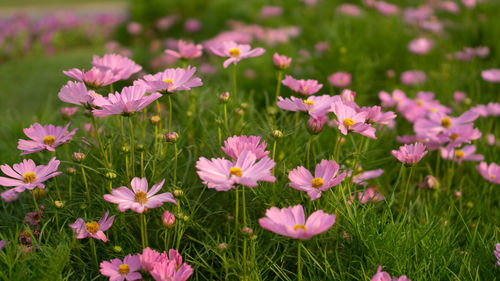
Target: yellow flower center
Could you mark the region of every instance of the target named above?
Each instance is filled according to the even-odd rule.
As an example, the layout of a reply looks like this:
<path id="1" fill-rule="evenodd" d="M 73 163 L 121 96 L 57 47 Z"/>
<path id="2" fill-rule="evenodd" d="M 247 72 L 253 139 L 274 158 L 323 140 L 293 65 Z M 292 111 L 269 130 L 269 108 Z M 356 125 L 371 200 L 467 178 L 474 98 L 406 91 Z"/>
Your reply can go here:
<path id="1" fill-rule="evenodd" d="M 456 140 L 459 136 L 458 134 L 451 134 L 450 137 L 452 140 Z"/>
<path id="2" fill-rule="evenodd" d="M 422 106 L 423 104 L 423 102 L 419 99 L 417 99 L 417 104 L 418 106 Z"/>
<path id="3" fill-rule="evenodd" d="M 240 56 L 240 52 L 239 48 L 231 48 L 229 51 L 229 53 L 232 57 L 239 58 Z"/>
<path id="4" fill-rule="evenodd" d="M 490 175 L 490 177 L 493 181 L 496 177 L 495 175 Z"/>
<path id="5" fill-rule="evenodd" d="M 324 182 L 322 178 L 316 178 L 312 179 L 311 183 L 314 188 L 319 188 L 323 186 Z"/>
<path id="6" fill-rule="evenodd" d="M 299 229 L 303 229 L 301 230 L 307 231 L 307 229 L 305 225 L 299 224 L 300 225 L 295 225 L 294 228 L 295 232 L 296 231 Z"/>
<path id="7" fill-rule="evenodd" d="M 148 200 L 147 198 L 147 194 L 141 190 L 134 195 L 134 201 L 142 205 L 146 204 Z"/>
<path id="8" fill-rule="evenodd" d="M 307 88 L 305 85 L 302 89 L 303 92 L 307 92 Z"/>
<path id="9" fill-rule="evenodd" d="M 30 184 L 34 182 L 35 182 L 36 178 L 36 173 L 34 172 L 28 172 L 24 174 L 23 173 L 23 178 L 25 183 L 29 183 Z"/>
<path id="10" fill-rule="evenodd" d="M 356 123 L 351 119 L 349 118 L 345 118 L 343 122 L 344 126 L 348 129 L 350 129 L 348 128 Z"/>
<path id="11" fill-rule="evenodd" d="M 455 153 L 455 157 L 458 159 L 460 159 L 464 157 L 464 152 L 461 150 L 457 150 Z"/>
<path id="12" fill-rule="evenodd" d="M 451 121 L 449 117 L 446 117 L 441 120 L 441 125 L 445 128 L 450 128 L 451 126 Z"/>
<path id="13" fill-rule="evenodd" d="M 44 144 L 51 146 L 52 145 L 55 143 L 55 137 L 52 135 L 48 135 L 50 136 L 45 136 L 43 139 Z"/>
<path id="14" fill-rule="evenodd" d="M 86 230 L 92 234 L 95 234 L 99 229 L 99 224 L 97 222 L 93 221 L 92 222 L 86 223 Z"/>
<path id="15" fill-rule="evenodd" d="M 306 105 L 311 106 L 315 104 L 316 103 L 312 100 L 303 100 L 303 103 Z"/>
<path id="16" fill-rule="evenodd" d="M 233 176 L 242 177 L 242 169 L 238 167 L 231 167 L 230 170 L 230 176 L 235 175 Z"/>
<path id="17" fill-rule="evenodd" d="M 171 79 L 164 79 L 163 82 L 173 84 L 173 80 Z"/>
<path id="18" fill-rule="evenodd" d="M 429 108 L 430 112 L 434 113 L 439 111 L 435 108 L 430 108 L 430 110 Z"/>
<path id="19" fill-rule="evenodd" d="M 122 275 L 126 275 L 128 274 L 130 270 L 129 265 L 125 264 L 121 264 L 118 268 L 119 273 Z"/>

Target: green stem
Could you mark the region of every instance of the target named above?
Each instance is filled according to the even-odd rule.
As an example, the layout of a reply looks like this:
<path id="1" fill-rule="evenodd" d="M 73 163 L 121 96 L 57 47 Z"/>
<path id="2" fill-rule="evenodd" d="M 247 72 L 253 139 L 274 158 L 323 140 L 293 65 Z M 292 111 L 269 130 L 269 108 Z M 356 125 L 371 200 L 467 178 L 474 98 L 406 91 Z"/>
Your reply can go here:
<path id="1" fill-rule="evenodd" d="M 235 189 L 235 197 L 236 195 L 235 202 L 235 212 L 234 216 L 235 224 L 234 234 L 235 238 L 236 249 L 238 249 L 238 245 L 239 223 L 239 190 L 237 189 Z M 237 250 L 236 257 L 237 263 L 239 263 L 239 255 Z"/>
<path id="2" fill-rule="evenodd" d="M 174 143 L 174 155 L 175 153 L 174 163 L 173 180 L 173 184 L 175 187 L 176 183 L 177 170 L 178 160 L 178 155 L 177 143 Z"/>
<path id="3" fill-rule="evenodd" d="M 233 90 L 234 100 L 234 104 L 237 104 L 237 66 L 235 63 L 233 66 Z"/>
<path id="4" fill-rule="evenodd" d="M 143 214 L 142 216 L 144 228 L 144 240 L 145 240 L 144 242 L 146 247 L 148 247 L 148 243 L 147 226 L 147 220 L 145 215 Z"/>
<path id="5" fill-rule="evenodd" d="M 128 118 L 129 122 L 130 134 L 130 151 L 131 159 L 130 157 L 131 171 L 132 177 L 135 177 L 135 157 L 134 153 L 135 147 L 135 143 L 134 130 L 132 122 L 132 118 L 130 115 Z"/>
<path id="6" fill-rule="evenodd" d="M 144 220 L 143 218 L 144 214 L 142 213 L 141 212 L 139 220 L 140 222 L 141 238 L 142 247 L 143 249 L 146 248 L 145 234 L 144 229 Z"/>
<path id="7" fill-rule="evenodd" d="M 440 150 L 437 150 L 436 153 L 436 162 L 435 173 L 435 177 L 438 178 L 439 176 L 440 158 L 441 160 Z"/>
<path id="8" fill-rule="evenodd" d="M 311 133 L 309 140 L 307 150 L 306 157 L 306 161 L 307 169 L 309 169 L 310 165 L 310 152 L 312 144 L 313 136 Z"/>
<path id="9" fill-rule="evenodd" d="M 279 70 L 278 75 L 277 84 L 276 95 L 276 99 L 275 101 L 277 102 L 280 95 L 281 82 L 282 78 L 283 70 Z M 276 103 L 275 106 L 277 106 Z"/>
<path id="10" fill-rule="evenodd" d="M 229 134 L 228 120 L 227 115 L 227 105 L 225 102 L 223 106 L 224 110 L 224 122 L 225 126 L 226 134 Z"/>
<path id="11" fill-rule="evenodd" d="M 407 195 L 409 187 L 410 182 L 413 172 L 413 165 L 412 167 L 411 165 L 410 170 L 407 180 L 404 194 L 402 205 L 402 208 L 406 207 L 405 206 Z"/>
<path id="12" fill-rule="evenodd" d="M 96 135 L 96 137 L 98 141 L 99 148 L 102 156 L 105 162 L 106 168 L 110 168 L 107 158 L 107 154 L 105 153 L 103 144 L 102 143 L 95 119 L 94 115 L 92 113 L 90 114 L 91 122 L 92 126 Z"/>
<path id="13" fill-rule="evenodd" d="M 298 280 L 301 281 L 302 281 L 302 266 L 301 255 L 302 241 L 299 240 L 298 245 L 297 256 L 298 276 Z"/>
<path id="14" fill-rule="evenodd" d="M 82 177 L 86 191 L 87 195 L 88 202 L 90 205 L 90 194 L 88 184 L 86 177 L 85 171 L 83 166 L 81 166 Z"/>
<path id="15" fill-rule="evenodd" d="M 89 238 L 89 240 L 91 247 L 93 257 L 94 261 L 95 264 L 97 268 L 99 267 L 96 251 L 96 247 L 95 242 L 93 238 Z"/>
<path id="16" fill-rule="evenodd" d="M 69 179 L 69 199 L 71 202 L 72 198 L 72 177 L 70 174 Z"/>
<path id="17" fill-rule="evenodd" d="M 141 178 L 145 177 L 144 176 L 144 151 L 141 151 L 140 156 L 141 173 Z"/>
<path id="18" fill-rule="evenodd" d="M 155 124 L 154 143 L 154 152 L 153 161 L 152 176 L 153 181 L 155 178 L 156 169 L 157 151 L 157 142 L 158 128 L 158 124 Z"/>
<path id="19" fill-rule="evenodd" d="M 244 278 L 243 280 L 247 281 L 247 256 L 246 258 L 247 250 L 247 235 L 244 235 L 243 254 L 243 274 Z M 247 226 L 246 221 L 246 204 L 245 187 L 246 186 L 242 185 L 242 193 L 243 215 L 243 227 L 245 227 Z"/>
<path id="20" fill-rule="evenodd" d="M 273 149 L 272 156 L 272 160 L 275 161 L 275 156 L 277 143 L 276 138 L 273 142 Z M 275 173 L 275 167 L 273 167 L 272 172 L 273 176 Z"/>
<path id="21" fill-rule="evenodd" d="M 61 196 L 59 191 L 59 187 L 57 177 L 54 177 L 54 180 L 56 191 L 59 201 L 62 201 Z"/>
<path id="22" fill-rule="evenodd" d="M 42 216 L 39 209 L 37 202 L 37 201 L 34 190 L 32 190 L 32 196 L 36 211 L 40 220 L 42 220 Z"/>
<path id="23" fill-rule="evenodd" d="M 171 94 L 168 94 L 169 111 L 168 129 L 168 132 L 171 132 L 172 114 L 173 116 L 172 107 Z"/>

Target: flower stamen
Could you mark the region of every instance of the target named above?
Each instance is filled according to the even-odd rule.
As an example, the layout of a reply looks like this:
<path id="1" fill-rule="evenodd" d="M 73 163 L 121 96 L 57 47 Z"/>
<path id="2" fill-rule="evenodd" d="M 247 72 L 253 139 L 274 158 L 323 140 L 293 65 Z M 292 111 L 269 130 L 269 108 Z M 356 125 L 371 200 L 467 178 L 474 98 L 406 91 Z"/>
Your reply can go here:
<path id="1" fill-rule="evenodd" d="M 25 183 L 29 183 L 30 184 L 35 182 L 36 178 L 36 173 L 34 172 L 28 172 L 24 174 L 23 173 L 23 178 Z"/>
<path id="2" fill-rule="evenodd" d="M 118 268 L 119 273 L 122 275 L 127 275 L 129 273 L 130 269 L 129 265 L 125 264 L 121 264 Z"/>
<path id="3" fill-rule="evenodd" d="M 47 135 L 49 136 L 45 136 L 43 139 L 44 144 L 47 145 L 51 146 L 54 145 L 55 141 L 55 137 L 52 135 Z"/>
<path id="4" fill-rule="evenodd" d="M 99 224 L 97 222 L 93 221 L 92 222 L 86 223 L 86 229 L 89 233 L 94 234 L 99 230 Z"/>
<path id="5" fill-rule="evenodd" d="M 134 195 L 134 201 L 142 205 L 144 205 L 146 204 L 148 200 L 147 198 L 147 194 L 141 190 Z"/>
<path id="6" fill-rule="evenodd" d="M 242 169 L 238 167 L 231 167 L 230 170 L 230 176 L 235 175 L 233 176 L 242 177 Z"/>
<path id="7" fill-rule="evenodd" d="M 343 122 L 344 126 L 348 129 L 353 125 L 356 123 L 350 118 L 345 118 Z"/>
<path id="8" fill-rule="evenodd" d="M 322 178 L 316 178 L 312 179 L 311 183 L 314 188 L 319 188 L 323 186 L 324 182 Z"/>
<path id="9" fill-rule="evenodd" d="M 299 224 L 294 226 L 294 230 L 297 231 L 298 229 L 302 229 L 303 231 L 307 231 L 307 227 L 306 226 L 302 224 Z"/>

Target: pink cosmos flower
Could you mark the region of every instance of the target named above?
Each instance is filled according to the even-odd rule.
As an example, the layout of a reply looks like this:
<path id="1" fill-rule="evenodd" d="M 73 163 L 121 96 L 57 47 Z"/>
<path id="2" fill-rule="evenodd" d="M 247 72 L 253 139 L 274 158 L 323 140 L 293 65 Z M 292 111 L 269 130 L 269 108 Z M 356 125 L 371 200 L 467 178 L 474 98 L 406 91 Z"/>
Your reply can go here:
<path id="1" fill-rule="evenodd" d="M 438 180 L 438 179 L 431 175 L 427 175 L 424 179 L 424 181 L 423 182 L 419 182 L 418 185 L 419 188 L 428 188 L 430 189 L 439 188 L 440 184 Z"/>
<path id="2" fill-rule="evenodd" d="M 157 260 L 154 264 L 152 269 L 150 272 L 153 278 L 157 281 L 183 281 L 187 280 L 191 276 L 193 272 L 193 268 L 189 265 L 187 263 L 183 263 L 182 256 L 174 249 L 169 249 L 168 257 L 165 251 Z"/>
<path id="3" fill-rule="evenodd" d="M 189 18 L 191 19 L 187 19 L 184 24 L 184 30 L 189 33 L 193 33 L 197 32 L 201 30 L 203 25 L 201 21 L 197 19 Z"/>
<path id="4" fill-rule="evenodd" d="M 409 86 L 413 86 L 425 83 L 427 79 L 427 78 L 426 74 L 422 71 L 414 70 L 409 70 L 411 71 L 406 71 L 402 73 L 400 78 L 402 83 Z"/>
<path id="5" fill-rule="evenodd" d="M 384 196 L 377 192 L 376 193 L 377 189 L 376 187 L 368 187 L 367 189 L 363 191 L 357 192 L 357 201 L 358 200 L 360 204 L 365 204 L 369 202 L 378 202 L 384 200 L 385 198 Z M 352 195 L 350 199 L 355 199 L 356 195 Z M 349 200 L 348 205 L 350 202 Z"/>
<path id="6" fill-rule="evenodd" d="M 331 105 L 331 109 L 335 114 L 338 119 L 333 121 L 338 127 L 342 134 L 347 135 L 348 131 L 351 131 L 366 136 L 370 138 L 376 139 L 375 133 L 376 129 L 366 123 L 367 112 L 358 112 L 353 108 L 347 105 L 341 101 L 336 101 Z"/>
<path id="7" fill-rule="evenodd" d="M 379 97 L 381 101 L 381 105 L 384 107 L 392 107 L 397 106 L 398 110 L 398 111 L 402 111 L 400 109 L 405 107 L 407 103 L 410 99 L 408 99 L 403 91 L 396 89 L 390 94 L 384 91 L 379 92 Z"/>
<path id="8" fill-rule="evenodd" d="M 278 6 L 272 6 L 266 5 L 262 7 L 259 13 L 259 16 L 262 18 L 274 17 L 282 15 L 283 11 L 282 7 Z"/>
<path id="9" fill-rule="evenodd" d="M 142 86 L 146 88 L 146 92 L 151 93 L 155 92 L 168 93 L 172 93 L 176 91 L 186 91 L 191 90 L 191 87 L 196 87 L 204 85 L 199 77 L 192 77 L 196 71 L 196 67 L 187 66 L 187 69 L 179 68 L 170 68 L 156 74 L 152 75 L 145 75 L 142 79 L 134 81 L 134 86 Z"/>
<path id="10" fill-rule="evenodd" d="M 371 281 L 411 281 L 409 278 L 404 275 L 398 278 L 398 277 L 392 277 L 388 274 L 390 273 L 384 272 L 382 270 L 382 266 L 379 266 L 377 270 L 377 273 L 372 277 Z"/>
<path id="11" fill-rule="evenodd" d="M 500 243 L 497 243 L 495 247 L 497 248 L 494 250 L 494 254 L 497 259 L 497 261 L 496 265 L 499 266 L 500 266 Z"/>
<path id="12" fill-rule="evenodd" d="M 476 146 L 474 145 L 467 145 L 469 146 L 464 146 L 463 148 L 455 150 L 456 149 L 441 148 L 441 155 L 443 159 L 452 160 L 456 161 L 459 165 L 464 161 L 483 161 L 484 157 L 483 155 L 479 154 L 474 154 L 476 150 Z"/>
<path id="13" fill-rule="evenodd" d="M 123 281 L 125 280 L 130 281 L 142 279 L 142 275 L 138 272 L 140 269 L 140 265 L 139 258 L 135 255 L 133 256 L 129 254 L 125 257 L 123 261 L 117 258 L 110 261 L 104 261 L 100 263 L 100 270 L 101 274 L 105 276 L 110 277 L 109 281 Z"/>
<path id="14" fill-rule="evenodd" d="M 400 147 L 399 150 L 392 150 L 392 155 L 398 159 L 398 160 L 406 165 L 412 165 L 418 163 L 427 153 L 426 146 L 423 144 L 418 142 L 414 144 L 407 144 L 403 146 Z"/>
<path id="15" fill-rule="evenodd" d="M 63 86 L 58 94 L 59 99 L 64 102 L 83 106 L 89 108 L 92 104 L 95 97 L 100 96 L 96 92 L 92 90 L 88 90 L 83 82 L 77 82 L 70 81 L 64 86 Z"/>
<path id="16" fill-rule="evenodd" d="M 369 183 L 365 182 L 370 179 L 376 178 L 380 176 L 384 173 L 384 169 L 378 169 L 374 170 L 364 171 L 357 173 L 353 176 L 352 180 L 354 184 L 362 185 L 366 185 Z M 353 171 L 348 171 L 347 175 L 351 177 L 352 172 Z"/>
<path id="17" fill-rule="evenodd" d="M 431 136 L 436 135 L 440 133 L 444 133 L 456 127 L 460 127 L 464 125 L 470 124 L 480 116 L 475 112 L 470 110 L 463 113 L 463 114 L 456 118 L 448 116 L 444 113 L 440 112 L 432 113 L 428 115 L 428 119 L 423 118 L 416 120 L 414 126 L 414 130 L 418 136 Z"/>
<path id="18" fill-rule="evenodd" d="M 500 116 L 500 103 L 495 103 L 491 102 L 486 105 L 482 105 L 480 104 L 470 109 L 483 117 L 496 116 Z"/>
<path id="19" fill-rule="evenodd" d="M 153 185 L 148 192 L 148 183 L 146 178 L 136 177 L 132 179 L 131 184 L 132 190 L 124 186 L 112 190 L 110 195 L 109 193 L 102 196 L 106 201 L 117 204 L 119 211 L 124 212 L 129 209 L 137 213 L 143 213 L 145 210 L 160 207 L 166 202 L 178 205 L 171 192 L 167 192 L 156 195 L 161 189 L 165 180 L 163 180 L 157 184 Z"/>
<path id="20" fill-rule="evenodd" d="M 244 150 L 234 162 L 222 158 L 218 158 L 209 160 L 203 157 L 198 160 L 196 164 L 197 172 L 198 175 L 209 188 L 214 188 L 218 191 L 226 191 L 235 187 L 236 184 L 244 185 L 252 188 L 258 186 L 258 181 L 275 182 L 275 177 L 271 174 L 271 169 L 277 164 L 267 156 L 256 162 L 257 158 L 255 154 L 250 151 Z"/>
<path id="21" fill-rule="evenodd" d="M 328 117 L 329 116 L 323 115 L 321 116 L 316 117 L 312 116 L 310 117 L 307 123 L 307 130 L 312 134 L 319 134 L 321 131 L 325 123 L 329 120 Z"/>
<path id="22" fill-rule="evenodd" d="M 337 72 L 335 73 L 334 73 L 328 77 L 328 80 L 332 86 L 339 88 L 345 88 L 349 86 L 351 84 L 352 76 L 350 73 L 344 72 Z"/>
<path id="23" fill-rule="evenodd" d="M 447 149 L 454 147 L 459 147 L 466 142 L 470 144 L 472 140 L 476 140 L 480 138 L 482 134 L 478 129 L 473 127 L 473 124 L 465 124 L 467 125 L 456 126 L 446 131 L 442 134 L 437 137 L 440 142 L 444 143 L 448 142 Z"/>
<path id="24" fill-rule="evenodd" d="M 481 162 L 480 164 L 476 166 L 476 168 L 485 179 L 491 183 L 500 184 L 500 166 L 495 163 L 491 163 L 489 166 L 486 162 Z"/>
<path id="25" fill-rule="evenodd" d="M 418 6 L 417 8 L 406 8 L 404 12 L 404 16 L 405 22 L 409 23 L 413 23 L 425 20 L 429 18 L 433 13 L 433 9 L 428 5 L 423 4 L 425 5 Z"/>
<path id="26" fill-rule="evenodd" d="M 341 93 L 341 100 L 342 100 L 346 102 L 354 102 L 355 96 L 356 96 L 356 92 L 352 91 L 348 89 L 344 89 Z"/>
<path id="27" fill-rule="evenodd" d="M 465 7 L 471 9 L 469 8 L 474 8 L 476 6 L 477 2 L 477 0 L 462 0 L 462 3 Z"/>
<path id="28" fill-rule="evenodd" d="M 73 135 L 75 134 L 78 129 L 76 128 L 72 131 L 68 133 L 69 122 L 64 128 L 61 126 L 55 126 L 51 124 L 43 126 L 38 123 L 36 123 L 27 128 L 23 129 L 25 135 L 32 140 L 18 139 L 18 149 L 23 151 L 20 155 L 25 155 L 43 150 L 54 151 L 56 147 L 67 142 L 71 140 Z"/>
<path id="29" fill-rule="evenodd" d="M 353 4 L 344 3 L 337 7 L 337 9 L 336 9 L 338 13 L 351 16 L 356 17 L 360 16 L 362 12 L 360 8 L 357 5 Z"/>
<path id="30" fill-rule="evenodd" d="M 171 50 L 169 49 L 165 50 L 165 53 L 174 57 L 186 60 L 194 59 L 200 57 L 202 54 L 202 49 L 203 49 L 202 45 L 198 44 L 196 45 L 192 43 L 188 43 L 182 40 L 179 40 L 178 43 L 177 47 L 178 51 Z"/>
<path id="31" fill-rule="evenodd" d="M 302 205 L 296 205 L 296 206 L 280 209 L 272 207 L 266 211 L 266 216 L 259 219 L 259 224 L 265 229 L 275 233 L 295 239 L 308 240 L 314 236 L 323 233 L 334 225 L 336 218 L 335 214 L 326 214 L 323 210 L 319 210 L 312 213 L 306 221 Z"/>
<path id="32" fill-rule="evenodd" d="M 95 88 L 106 86 L 111 84 L 121 79 L 114 75 L 111 71 L 101 69 L 94 67 L 89 70 L 90 71 L 84 72 L 85 71 L 75 68 L 71 69 L 67 71 L 63 71 L 64 74 L 76 80 L 83 82 L 88 86 Z"/>
<path id="33" fill-rule="evenodd" d="M 108 97 L 97 97 L 94 101 L 94 105 L 95 105 L 101 108 L 92 110 L 93 114 L 98 117 L 103 117 L 111 115 L 120 115 L 129 116 L 143 109 L 155 100 L 161 97 L 161 93 L 153 93 L 146 97 L 146 87 L 140 86 L 134 86 L 124 87 L 121 92 L 122 93 L 115 92 L 115 94 L 109 94 Z"/>
<path id="34" fill-rule="evenodd" d="M 0 240 L 0 250 L 4 248 L 5 246 L 5 241 L 4 240 Z"/>
<path id="35" fill-rule="evenodd" d="M 61 110 L 61 114 L 64 119 L 68 119 L 74 115 L 78 110 L 78 107 L 63 107 L 59 110 Z"/>
<path id="36" fill-rule="evenodd" d="M 162 218 L 162 222 L 163 226 L 168 227 L 170 227 L 174 225 L 175 221 L 175 215 L 171 213 L 167 210 L 163 213 Z"/>
<path id="37" fill-rule="evenodd" d="M 262 55 L 266 51 L 262 48 L 258 48 L 252 49 L 250 45 L 242 44 L 238 44 L 233 41 L 221 41 L 223 42 L 218 41 L 210 44 L 209 48 L 212 53 L 218 56 L 225 57 L 229 57 L 223 64 L 224 68 L 226 68 L 232 63 L 235 65 L 237 65 L 239 61 L 246 58 L 255 57 Z"/>
<path id="38" fill-rule="evenodd" d="M 451 112 L 451 109 L 442 105 L 441 105 L 439 101 L 434 99 L 434 93 L 428 92 L 418 91 L 415 99 L 403 98 L 398 104 L 397 110 L 409 121 L 412 123 L 421 118 L 424 118 L 431 114 L 438 112 L 447 114 Z"/>
<path id="39" fill-rule="evenodd" d="M 363 107 L 359 110 L 362 112 L 366 112 L 367 113 L 366 120 L 368 123 L 374 123 L 384 125 L 394 126 L 394 119 L 396 118 L 396 114 L 394 112 L 390 111 L 384 112 L 382 111 L 380 106 L 373 106 L 371 107 Z"/>
<path id="40" fill-rule="evenodd" d="M 250 151 L 255 155 L 257 160 L 261 159 L 267 156 L 270 152 L 266 150 L 267 144 L 264 140 L 260 144 L 261 138 L 260 136 L 238 136 L 234 135 L 233 137 L 229 137 L 228 139 L 224 141 L 224 146 L 221 148 L 226 155 L 233 159 L 238 159 L 240 155 L 241 155 L 243 151 Z"/>
<path id="41" fill-rule="evenodd" d="M 399 13 L 400 11 L 400 9 L 395 5 L 382 1 L 376 1 L 375 3 L 375 7 L 381 14 L 386 15 L 395 15 Z"/>
<path id="42" fill-rule="evenodd" d="M 160 259 L 161 255 L 160 253 L 147 247 L 148 248 L 144 248 L 142 254 L 138 254 L 139 261 L 142 269 L 149 272 L 152 270 L 156 262 Z"/>
<path id="43" fill-rule="evenodd" d="M 428 39 L 424 37 L 420 37 L 413 40 L 407 46 L 409 51 L 415 54 L 423 55 L 426 54 L 432 49 L 433 45 L 433 41 Z"/>
<path id="44" fill-rule="evenodd" d="M 99 222 L 92 221 L 87 223 L 81 218 L 78 218 L 73 224 L 69 225 L 73 230 L 76 235 L 76 239 L 83 239 L 89 237 L 96 239 L 101 240 L 105 242 L 109 241 L 104 233 L 107 230 L 112 226 L 115 216 L 108 217 L 109 213 L 108 209 L 103 215 Z"/>
<path id="45" fill-rule="evenodd" d="M 463 92 L 459 91 L 455 91 L 453 94 L 453 100 L 458 103 L 464 101 L 467 97 L 467 95 Z"/>
<path id="46" fill-rule="evenodd" d="M 132 75 L 142 70 L 142 67 L 130 59 L 126 57 L 122 56 L 118 54 L 106 54 L 101 58 L 98 56 L 94 55 L 92 61 L 93 66 L 100 69 L 104 71 L 111 71 L 116 79 L 120 80 L 124 80 L 128 79 Z"/>
<path id="47" fill-rule="evenodd" d="M 457 14 L 460 10 L 460 6 L 459 8 L 458 4 L 453 1 L 442 1 L 437 3 L 437 8 L 443 11 L 450 12 L 448 13 Z"/>
<path id="48" fill-rule="evenodd" d="M 496 83 L 500 83 L 500 69 L 488 69 L 490 70 L 485 70 L 481 72 L 482 79 L 488 82 Z"/>
<path id="49" fill-rule="evenodd" d="M 292 58 L 287 57 L 284 55 L 279 55 L 278 53 L 274 53 L 273 58 L 273 62 L 276 68 L 283 70 L 289 67 L 292 61 Z"/>
<path id="50" fill-rule="evenodd" d="M 5 191 L 1 193 L 0 192 L 0 197 L 7 203 L 12 202 L 18 199 L 19 195 L 20 194 L 16 192 L 15 189 L 10 189 Z"/>
<path id="51" fill-rule="evenodd" d="M 131 35 L 137 35 L 141 33 L 142 31 L 142 25 L 140 23 L 136 22 L 131 22 L 127 24 L 127 32 Z"/>
<path id="52" fill-rule="evenodd" d="M 303 191 L 306 191 L 311 200 L 315 200 L 321 197 L 322 191 L 326 191 L 327 189 L 337 185 L 345 179 L 345 171 L 337 176 L 339 169 L 339 165 L 334 161 L 323 160 L 318 164 L 316 165 L 314 178 L 312 175 L 307 169 L 302 166 L 297 167 L 290 172 L 288 177 L 290 181 L 290 186 L 295 189 Z"/>
<path id="53" fill-rule="evenodd" d="M 32 190 L 35 188 L 45 188 L 43 182 L 62 173 L 57 171 L 60 161 L 53 157 L 47 165 L 36 165 L 33 160 L 29 159 L 17 164 L 14 164 L 12 168 L 5 164 L 0 167 L 1 171 L 11 178 L 4 177 L 0 177 L 0 186 L 15 187 L 11 189 L 18 193 L 20 193 L 27 189 Z"/>
<path id="54" fill-rule="evenodd" d="M 278 101 L 277 104 L 279 108 L 290 111 L 299 111 L 306 112 L 313 117 L 318 118 L 325 115 L 330 109 L 332 103 L 336 101 L 340 101 L 338 96 L 321 95 L 323 96 L 311 96 L 306 99 L 302 99 L 293 97 L 283 99 L 282 97 L 278 97 Z"/>
<path id="55" fill-rule="evenodd" d="M 286 75 L 284 80 L 282 80 L 282 84 L 286 86 L 292 90 L 300 94 L 307 96 L 312 95 L 318 92 L 323 86 L 322 84 L 319 84 L 317 80 L 302 80 L 304 79 L 298 80 L 293 78 L 292 76 Z"/>

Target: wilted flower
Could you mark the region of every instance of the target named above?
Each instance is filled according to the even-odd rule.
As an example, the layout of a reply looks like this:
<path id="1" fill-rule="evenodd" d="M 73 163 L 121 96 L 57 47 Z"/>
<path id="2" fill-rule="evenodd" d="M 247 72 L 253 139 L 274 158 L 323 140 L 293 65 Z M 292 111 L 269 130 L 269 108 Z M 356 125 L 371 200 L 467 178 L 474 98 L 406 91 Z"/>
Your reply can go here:
<path id="1" fill-rule="evenodd" d="M 76 128 L 70 132 L 68 132 L 69 122 L 65 127 L 57 126 L 51 125 L 53 124 L 43 126 L 38 123 L 36 123 L 27 128 L 23 129 L 26 136 L 32 140 L 28 140 L 20 139 L 18 142 L 18 149 L 23 151 L 20 155 L 24 155 L 44 150 L 55 151 L 55 148 L 71 140 L 73 135 L 75 134 L 78 129 Z"/>
<path id="2" fill-rule="evenodd" d="M 98 222 L 93 221 L 86 223 L 82 218 L 78 218 L 74 223 L 70 225 L 76 235 L 76 239 L 83 239 L 89 237 L 107 242 L 108 240 L 104 232 L 112 226 L 115 216 L 108 217 L 110 211 L 106 211 Z"/>

